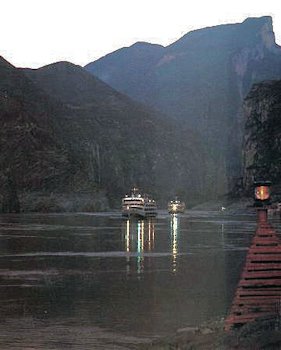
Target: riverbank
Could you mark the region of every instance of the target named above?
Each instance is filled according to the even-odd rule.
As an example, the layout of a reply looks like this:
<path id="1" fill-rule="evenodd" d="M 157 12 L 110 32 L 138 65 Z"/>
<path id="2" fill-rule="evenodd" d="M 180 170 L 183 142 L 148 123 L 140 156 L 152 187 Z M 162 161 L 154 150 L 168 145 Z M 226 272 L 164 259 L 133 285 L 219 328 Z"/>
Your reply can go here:
<path id="1" fill-rule="evenodd" d="M 109 211 L 109 204 L 107 198 L 103 192 L 86 193 L 55 193 L 33 192 L 30 193 L 22 193 L 19 197 L 20 208 L 21 212 L 38 212 L 51 213 L 58 212 L 56 213 L 65 212 L 94 212 Z"/>
<path id="2" fill-rule="evenodd" d="M 3 199 L 0 193 L 0 211 L 7 213 L 10 212 L 21 212 L 28 213 L 37 212 L 50 213 L 73 212 L 99 212 L 112 210 L 120 207 L 120 203 L 109 203 L 109 200 L 104 192 L 100 191 L 96 192 L 80 192 L 64 193 L 37 191 L 35 192 L 23 192 L 17 195 L 16 199 L 10 198 L 10 202 L 16 202 L 17 206 L 12 205 L 8 206 L 4 203 L 4 197 Z M 189 209 L 197 211 L 224 211 L 229 214 L 246 211 L 253 204 L 253 200 L 250 198 L 234 199 L 223 198 L 220 200 L 215 200 L 202 203 L 195 206 L 189 207 Z M 19 210 L 15 210 L 16 207 Z"/>
<path id="3" fill-rule="evenodd" d="M 248 197 L 244 197 L 244 198 L 235 199 L 223 198 L 220 200 L 215 200 L 202 203 L 192 207 L 192 210 L 225 211 L 229 213 L 236 213 L 234 212 L 250 209 L 253 205 L 253 199 Z"/>
<path id="4" fill-rule="evenodd" d="M 207 322 L 198 327 L 188 327 L 178 330 L 175 335 L 169 337 L 156 340 L 149 344 L 143 344 L 137 349 L 142 350 L 227 350 L 276 350 L 281 349 L 281 323 L 279 318 L 271 318 L 269 319 L 260 319 L 255 322 L 245 325 L 239 329 L 228 332 L 224 331 L 224 319 Z"/>
<path id="5" fill-rule="evenodd" d="M 196 327 L 187 327 L 179 329 L 177 331 L 174 335 L 155 340 L 149 344 L 144 344 L 139 347 L 139 350 L 172 350 L 176 349 L 183 350 L 201 350 L 222 349 L 224 336 L 224 328 L 223 330 L 224 320 L 222 319 L 205 323 L 200 326 Z"/>

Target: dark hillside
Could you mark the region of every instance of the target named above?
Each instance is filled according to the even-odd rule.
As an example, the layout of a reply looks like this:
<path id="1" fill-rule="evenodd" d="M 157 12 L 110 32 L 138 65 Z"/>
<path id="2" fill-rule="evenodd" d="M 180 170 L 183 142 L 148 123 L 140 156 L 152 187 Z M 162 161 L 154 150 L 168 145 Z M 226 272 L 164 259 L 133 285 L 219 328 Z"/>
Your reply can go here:
<path id="1" fill-rule="evenodd" d="M 247 190 L 251 190 L 253 180 L 258 180 L 262 179 L 272 181 L 273 184 L 281 194 L 281 104 L 281 81 L 268 81 L 255 85 L 252 89 L 245 100 L 244 109 L 246 120 L 244 146 L 244 185 Z"/>
<path id="2" fill-rule="evenodd" d="M 18 210 L 20 205 L 22 210 L 88 210 L 106 206 L 108 200 L 113 205 L 119 206 L 121 197 L 132 185 L 137 185 L 164 203 L 177 192 L 193 201 L 211 195 L 206 189 L 206 162 L 204 147 L 197 136 L 188 130 L 176 128 L 161 115 L 117 92 L 78 66 L 65 62 L 56 63 L 36 70 L 17 69 L 1 58 L 0 65 L 0 144 L 1 148 L 0 165 L 1 206 L 4 211 Z M 87 196 L 87 204 L 79 200 L 82 196 Z M 208 184 L 212 181 L 209 175 Z"/>
<path id="3" fill-rule="evenodd" d="M 53 101 L 41 90 L 36 88 L 32 82 L 21 72 L 1 58 L 0 63 L 0 152 L 0 176 L 1 180 L 0 184 L 2 196 L 2 204 L 6 207 L 5 198 L 9 198 L 11 192 L 19 194 L 24 191 L 43 189 L 50 187 L 55 183 L 58 185 L 70 169 L 70 165 L 68 153 L 63 144 L 55 135 L 56 122 L 53 118 L 54 113 L 63 116 L 63 109 L 61 105 Z"/>
<path id="4" fill-rule="evenodd" d="M 26 74 L 41 88 L 51 96 L 64 102 L 76 114 L 77 130 L 80 129 L 81 135 L 86 138 L 81 145 L 82 139 L 75 134 L 70 138 L 79 145 L 79 158 L 84 159 L 89 176 L 110 194 L 121 196 L 128 187 L 136 183 L 141 187 L 147 188 L 161 198 L 167 198 L 176 191 L 191 195 L 193 199 L 206 196 L 207 191 L 202 191 L 205 185 L 206 167 L 206 161 L 204 154 L 204 148 L 197 136 L 185 128 L 174 126 L 162 115 L 136 102 L 112 89 L 80 67 L 65 62 L 61 62 L 36 70 L 25 70 Z M 192 191 L 189 189 L 192 183 Z"/>

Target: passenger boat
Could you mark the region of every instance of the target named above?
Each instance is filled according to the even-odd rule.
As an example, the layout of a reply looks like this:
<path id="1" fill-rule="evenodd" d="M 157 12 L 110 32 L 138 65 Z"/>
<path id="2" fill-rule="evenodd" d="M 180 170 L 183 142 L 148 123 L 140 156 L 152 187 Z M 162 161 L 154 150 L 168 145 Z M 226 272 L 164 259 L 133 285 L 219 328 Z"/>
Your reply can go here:
<path id="1" fill-rule="evenodd" d="M 185 209 L 185 203 L 180 201 L 181 200 L 176 199 L 171 201 L 168 204 L 168 212 L 171 214 L 184 213 Z"/>
<path id="2" fill-rule="evenodd" d="M 157 214 L 157 208 L 155 200 L 151 199 L 148 195 L 141 194 L 139 190 L 137 188 L 133 188 L 131 191 L 130 195 L 126 195 L 122 200 L 122 215 L 128 217 L 133 216 L 146 218 L 144 217 L 155 217 Z"/>

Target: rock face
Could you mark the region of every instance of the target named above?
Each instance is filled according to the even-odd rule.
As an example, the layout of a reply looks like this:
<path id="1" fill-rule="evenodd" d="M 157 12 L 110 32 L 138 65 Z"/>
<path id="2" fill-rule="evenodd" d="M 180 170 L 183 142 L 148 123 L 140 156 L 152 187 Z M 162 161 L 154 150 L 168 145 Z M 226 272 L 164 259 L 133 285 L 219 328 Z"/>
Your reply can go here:
<path id="1" fill-rule="evenodd" d="M 190 128 L 200 133 L 208 149 L 208 155 L 225 174 L 230 186 L 234 177 L 241 176 L 241 150 L 243 126 L 243 120 L 240 113 L 242 102 L 253 84 L 264 80 L 281 78 L 281 50 L 275 42 L 271 17 L 250 18 L 239 24 L 222 25 L 198 30 L 188 33 L 176 42 L 165 48 L 142 43 L 138 43 L 128 48 L 123 48 L 87 65 L 86 69 L 100 78 L 113 87 L 137 100 L 143 102 L 168 114 L 170 118 L 184 123 Z M 225 180 L 225 187 L 221 186 L 219 190 L 226 192 L 229 188 Z M 138 52 L 143 61 L 136 58 Z M 224 182 L 219 178 L 218 183 Z"/>
<path id="2" fill-rule="evenodd" d="M 136 185 L 155 196 L 160 201 L 166 202 L 174 194 L 182 195 L 188 203 L 196 198 L 204 199 L 211 196 L 212 182 L 206 164 L 211 164 L 207 160 L 204 146 L 196 135 L 186 128 L 177 128 L 160 114 L 135 102 L 111 88 L 80 67 L 67 62 L 61 62 L 35 70 L 17 69 L 4 60 L 0 58 L 0 145 L 1 149 L 0 162 L 0 211 L 39 210 L 80 210 L 97 209 L 94 204 L 89 203 L 91 196 L 94 203 L 96 198 L 103 209 L 107 199 L 111 206 L 120 206 L 120 199 L 132 185 Z M 64 200 L 82 204 L 76 206 L 69 203 L 61 204 Z M 82 194 L 87 201 L 83 207 Z M 34 202 L 38 203 L 37 208 L 31 207 Z"/>
<path id="3" fill-rule="evenodd" d="M 54 118 L 54 111 L 59 115 L 63 116 L 64 112 L 63 107 L 58 103 L 48 98 L 40 89 L 38 90 L 30 80 L 22 73 L 0 57 L 0 147 L 1 151 L 0 158 L 0 210 L 2 206 L 3 211 L 19 211 L 18 196 L 22 190 L 34 190 L 52 188 L 56 183 L 56 186 L 63 181 L 71 167 L 67 151 L 64 145 L 59 138 L 55 137 L 54 132 L 56 125 L 56 121 Z"/>
<path id="4" fill-rule="evenodd" d="M 245 189 L 250 190 L 254 180 L 271 180 L 276 188 L 281 185 L 281 110 L 281 81 L 268 81 L 254 85 L 247 97 L 244 104 L 244 112 L 246 120 L 245 125 L 244 152 L 244 174 L 243 178 Z"/>

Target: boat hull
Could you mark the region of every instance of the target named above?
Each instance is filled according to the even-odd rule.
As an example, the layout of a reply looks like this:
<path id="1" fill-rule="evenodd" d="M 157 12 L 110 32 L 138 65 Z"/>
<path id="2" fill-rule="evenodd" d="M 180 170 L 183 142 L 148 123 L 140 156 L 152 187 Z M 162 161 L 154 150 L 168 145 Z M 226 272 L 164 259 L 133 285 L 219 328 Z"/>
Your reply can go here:
<path id="1" fill-rule="evenodd" d="M 179 214 L 184 213 L 184 210 L 169 210 L 168 213 L 171 214 Z"/>
<path id="2" fill-rule="evenodd" d="M 122 211 L 122 216 L 127 217 L 138 217 L 142 218 L 151 217 L 155 217 L 157 216 L 157 212 L 155 211 L 147 211 L 143 210 L 135 209 L 130 208 L 130 209 Z"/>

